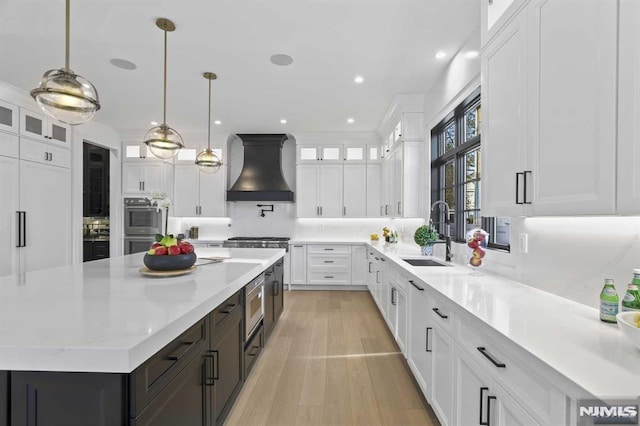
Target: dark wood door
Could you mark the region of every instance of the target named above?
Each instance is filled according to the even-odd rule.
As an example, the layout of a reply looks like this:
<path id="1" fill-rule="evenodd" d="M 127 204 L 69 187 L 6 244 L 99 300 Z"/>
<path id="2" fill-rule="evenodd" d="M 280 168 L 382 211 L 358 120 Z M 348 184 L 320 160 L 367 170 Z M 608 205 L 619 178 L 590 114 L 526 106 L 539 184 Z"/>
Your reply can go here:
<path id="1" fill-rule="evenodd" d="M 121 426 L 127 422 L 125 375 L 102 373 L 35 372 L 12 372 L 10 383 L 10 426 L 84 426 L 88 425 L 111 426 Z"/>
<path id="2" fill-rule="evenodd" d="M 243 383 L 242 365 L 243 353 L 243 342 L 244 332 L 242 324 L 242 306 L 237 306 L 213 332 L 211 339 L 211 354 L 213 358 L 213 371 L 214 383 L 211 389 L 213 393 L 213 418 L 213 424 L 221 425 L 229 411 Z"/>
<path id="3" fill-rule="evenodd" d="M 0 426 L 4 426 L 9 424 L 9 415 L 8 404 L 9 400 L 8 377 L 9 372 L 5 371 L 0 371 Z"/>
<path id="4" fill-rule="evenodd" d="M 283 261 L 282 259 L 275 263 L 273 278 L 273 319 L 274 323 L 278 320 L 283 310 L 284 306 L 284 294 L 283 271 Z"/>
<path id="5" fill-rule="evenodd" d="M 264 296 L 264 315 L 263 324 L 265 336 L 269 334 L 273 325 L 274 319 L 274 269 L 272 265 L 265 273 Z"/>
<path id="6" fill-rule="evenodd" d="M 185 367 L 163 390 L 155 400 L 134 419 L 130 421 L 130 426 L 208 426 L 210 422 L 210 399 L 211 391 L 210 366 L 211 361 L 208 355 L 208 350 L 204 349 L 188 363 Z"/>

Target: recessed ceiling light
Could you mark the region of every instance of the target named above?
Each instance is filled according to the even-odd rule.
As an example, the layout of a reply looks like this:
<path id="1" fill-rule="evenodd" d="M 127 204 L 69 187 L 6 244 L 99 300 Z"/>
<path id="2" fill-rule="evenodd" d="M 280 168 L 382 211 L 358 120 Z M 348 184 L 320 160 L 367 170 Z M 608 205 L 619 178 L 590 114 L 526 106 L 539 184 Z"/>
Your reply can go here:
<path id="1" fill-rule="evenodd" d="M 223 123 L 219 120 L 215 120 L 214 123 L 216 125 L 220 125 Z"/>
<path id="2" fill-rule="evenodd" d="M 443 51 L 439 51 L 434 55 L 436 59 L 442 59 L 446 57 L 446 53 Z"/>
<path id="3" fill-rule="evenodd" d="M 135 70 L 137 67 L 137 65 L 130 61 L 124 59 L 118 58 L 114 58 L 110 60 L 111 64 L 118 68 L 126 70 Z"/>
<path id="4" fill-rule="evenodd" d="M 153 126 L 157 126 L 159 123 L 155 121 L 151 121 L 150 124 Z"/>
<path id="5" fill-rule="evenodd" d="M 347 121 L 349 124 L 354 123 L 354 119 L 352 118 L 348 118 Z"/>
<path id="6" fill-rule="evenodd" d="M 354 78 L 354 82 L 359 84 L 363 82 L 364 80 L 364 78 L 363 77 L 358 75 Z"/>
<path id="7" fill-rule="evenodd" d="M 283 66 L 287 66 L 293 63 L 293 59 L 291 56 L 284 54 L 275 54 L 270 57 L 271 62 L 276 65 Z"/>
<path id="8" fill-rule="evenodd" d="M 281 119 L 280 122 L 282 124 L 286 124 L 287 122 L 287 120 L 285 119 Z"/>
<path id="9" fill-rule="evenodd" d="M 469 51 L 465 54 L 465 58 L 470 59 L 476 58 L 479 56 L 479 52 L 477 51 Z"/>

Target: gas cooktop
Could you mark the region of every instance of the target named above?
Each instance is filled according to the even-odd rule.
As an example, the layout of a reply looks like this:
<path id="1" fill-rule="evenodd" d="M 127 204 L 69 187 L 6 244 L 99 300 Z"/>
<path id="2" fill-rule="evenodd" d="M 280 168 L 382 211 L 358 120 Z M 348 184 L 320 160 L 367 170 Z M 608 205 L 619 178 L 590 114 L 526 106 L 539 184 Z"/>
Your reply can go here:
<path id="1" fill-rule="evenodd" d="M 291 238 L 287 237 L 233 237 L 226 240 L 229 241 L 287 241 Z"/>

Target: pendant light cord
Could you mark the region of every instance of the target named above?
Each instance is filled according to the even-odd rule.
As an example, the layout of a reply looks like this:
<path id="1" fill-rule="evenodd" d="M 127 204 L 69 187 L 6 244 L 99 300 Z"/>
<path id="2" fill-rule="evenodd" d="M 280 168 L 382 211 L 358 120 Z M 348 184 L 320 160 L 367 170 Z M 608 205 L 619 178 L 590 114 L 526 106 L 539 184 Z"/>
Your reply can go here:
<path id="1" fill-rule="evenodd" d="M 70 0 L 66 0 L 66 4 L 65 27 L 65 70 L 70 71 Z"/>
<path id="2" fill-rule="evenodd" d="M 209 106 L 208 113 L 208 149 L 210 149 L 210 144 L 211 124 L 211 79 L 209 79 L 209 95 L 208 102 Z"/>
<path id="3" fill-rule="evenodd" d="M 164 70 L 163 93 L 163 124 L 167 125 L 166 124 L 166 104 L 167 72 L 167 31 L 165 28 L 164 33 Z"/>

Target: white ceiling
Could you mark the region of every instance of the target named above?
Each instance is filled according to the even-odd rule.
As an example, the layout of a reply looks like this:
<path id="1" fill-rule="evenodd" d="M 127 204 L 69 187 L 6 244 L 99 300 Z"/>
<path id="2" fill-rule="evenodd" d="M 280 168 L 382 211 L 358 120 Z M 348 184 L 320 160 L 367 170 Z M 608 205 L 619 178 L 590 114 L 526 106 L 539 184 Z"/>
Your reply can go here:
<path id="1" fill-rule="evenodd" d="M 448 60 L 435 60 L 434 53 L 442 49 L 452 56 L 470 36 L 479 37 L 480 0 L 79 0 L 71 1 L 71 68 L 94 83 L 99 92 L 102 108 L 94 119 L 121 130 L 149 128 L 151 120 L 162 121 L 162 82 L 163 32 L 154 25 L 157 17 L 167 17 L 176 24 L 176 31 L 168 34 L 168 100 L 167 123 L 181 132 L 207 131 L 207 81 L 200 75 L 205 71 L 217 72 L 218 78 L 213 84 L 214 117 L 224 123 L 213 130 L 217 133 L 263 132 L 374 131 L 395 93 L 424 93 L 443 70 Z M 0 79 L 27 90 L 34 88 L 45 70 L 62 67 L 64 63 L 64 0 L 0 0 Z M 294 63 L 287 67 L 273 65 L 268 58 L 277 52 L 293 56 Z M 108 62 L 113 58 L 123 58 L 138 64 L 135 71 L 120 70 Z M 365 82 L 357 86 L 353 80 L 355 75 L 363 75 Z M 282 117 L 289 122 L 285 125 L 279 124 Z M 348 116 L 356 120 L 347 125 Z"/>

